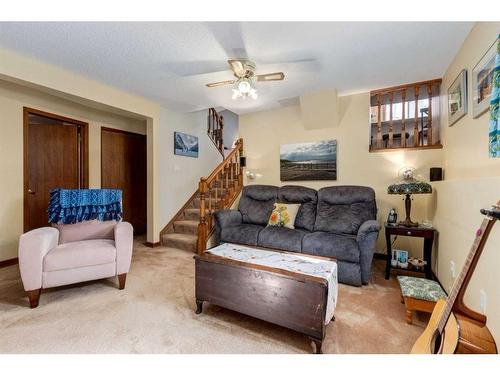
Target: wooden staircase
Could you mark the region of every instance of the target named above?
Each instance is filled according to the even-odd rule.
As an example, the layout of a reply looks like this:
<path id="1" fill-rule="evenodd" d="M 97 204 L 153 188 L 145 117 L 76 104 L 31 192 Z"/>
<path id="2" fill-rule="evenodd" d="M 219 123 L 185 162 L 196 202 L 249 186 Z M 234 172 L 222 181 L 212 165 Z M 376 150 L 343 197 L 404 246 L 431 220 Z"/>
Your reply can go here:
<path id="1" fill-rule="evenodd" d="M 161 232 L 160 237 L 162 246 L 177 248 L 195 252 L 203 252 L 206 248 L 206 242 L 215 229 L 215 224 L 213 218 L 213 212 L 218 209 L 225 209 L 230 207 L 239 195 L 243 186 L 242 169 L 240 162 L 243 149 L 243 142 L 240 138 L 231 153 L 222 161 L 208 177 L 201 177 L 198 189 Z"/>

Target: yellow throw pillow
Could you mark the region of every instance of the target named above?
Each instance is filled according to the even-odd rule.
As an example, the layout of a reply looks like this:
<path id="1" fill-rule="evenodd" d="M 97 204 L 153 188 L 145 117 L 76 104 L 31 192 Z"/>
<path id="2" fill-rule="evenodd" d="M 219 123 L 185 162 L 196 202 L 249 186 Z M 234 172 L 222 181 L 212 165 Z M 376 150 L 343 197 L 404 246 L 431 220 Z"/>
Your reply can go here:
<path id="1" fill-rule="evenodd" d="M 268 226 L 276 226 L 289 228 L 294 229 L 294 225 L 297 214 L 301 204 L 293 204 L 275 203 L 273 210 L 270 217 L 268 221 Z"/>

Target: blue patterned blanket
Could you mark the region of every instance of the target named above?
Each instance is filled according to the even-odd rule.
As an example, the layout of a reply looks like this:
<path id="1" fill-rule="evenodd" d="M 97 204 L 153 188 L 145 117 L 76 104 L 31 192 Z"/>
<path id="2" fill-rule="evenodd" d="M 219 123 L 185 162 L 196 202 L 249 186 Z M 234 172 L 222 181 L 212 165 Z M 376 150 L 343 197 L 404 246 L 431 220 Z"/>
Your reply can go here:
<path id="1" fill-rule="evenodd" d="M 122 191 L 114 189 L 53 189 L 50 193 L 50 197 L 48 211 L 48 219 L 49 223 L 73 224 L 78 222 L 97 219 L 101 221 L 118 220 L 122 220 Z"/>

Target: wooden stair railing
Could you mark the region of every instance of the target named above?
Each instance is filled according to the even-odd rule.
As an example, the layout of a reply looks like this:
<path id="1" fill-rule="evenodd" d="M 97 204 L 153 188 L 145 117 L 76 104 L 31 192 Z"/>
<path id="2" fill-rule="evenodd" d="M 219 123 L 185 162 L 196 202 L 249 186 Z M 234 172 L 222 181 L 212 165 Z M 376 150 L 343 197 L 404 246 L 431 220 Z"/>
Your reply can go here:
<path id="1" fill-rule="evenodd" d="M 218 167 L 214 170 L 210 176 L 201 178 L 199 183 L 200 215 L 200 221 L 198 227 L 198 240 L 197 249 L 199 254 L 202 254 L 206 249 L 207 240 L 215 229 L 215 224 L 213 218 L 213 212 L 218 209 L 225 209 L 231 207 L 241 191 L 243 186 L 243 180 L 242 167 L 240 163 L 240 159 L 243 151 L 243 140 L 239 139 L 236 143 L 234 149 Z"/>
<path id="2" fill-rule="evenodd" d="M 214 108 L 209 108 L 208 113 L 207 129 L 207 133 L 209 137 L 224 158 L 223 130 L 224 126 L 224 121 L 223 116 L 218 114 Z"/>

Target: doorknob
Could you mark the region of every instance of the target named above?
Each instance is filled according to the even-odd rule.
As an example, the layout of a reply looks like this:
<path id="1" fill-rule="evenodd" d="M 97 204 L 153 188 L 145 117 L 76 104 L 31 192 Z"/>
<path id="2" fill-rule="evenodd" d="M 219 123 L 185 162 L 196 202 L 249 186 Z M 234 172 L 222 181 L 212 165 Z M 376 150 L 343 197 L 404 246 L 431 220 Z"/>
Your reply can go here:
<path id="1" fill-rule="evenodd" d="M 31 194 L 35 194 L 35 192 L 30 189 L 28 189 L 28 193 Z"/>

